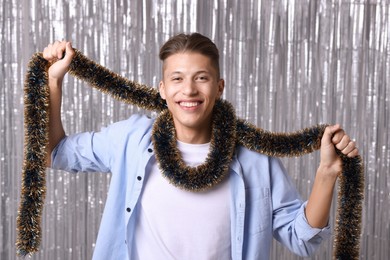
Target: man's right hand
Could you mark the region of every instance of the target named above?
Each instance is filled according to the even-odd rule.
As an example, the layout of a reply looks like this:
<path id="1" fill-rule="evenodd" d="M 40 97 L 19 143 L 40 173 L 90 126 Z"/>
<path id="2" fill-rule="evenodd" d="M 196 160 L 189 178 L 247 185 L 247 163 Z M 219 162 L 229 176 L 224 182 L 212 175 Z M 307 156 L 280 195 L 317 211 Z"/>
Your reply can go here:
<path id="1" fill-rule="evenodd" d="M 71 45 L 71 43 L 67 41 L 56 41 L 53 43 L 48 45 L 43 51 L 43 58 L 51 63 L 50 69 L 49 67 L 48 73 L 49 79 L 62 81 L 63 77 L 67 73 L 70 64 L 75 54 L 75 52 Z M 64 55 L 65 52 L 65 57 Z"/>

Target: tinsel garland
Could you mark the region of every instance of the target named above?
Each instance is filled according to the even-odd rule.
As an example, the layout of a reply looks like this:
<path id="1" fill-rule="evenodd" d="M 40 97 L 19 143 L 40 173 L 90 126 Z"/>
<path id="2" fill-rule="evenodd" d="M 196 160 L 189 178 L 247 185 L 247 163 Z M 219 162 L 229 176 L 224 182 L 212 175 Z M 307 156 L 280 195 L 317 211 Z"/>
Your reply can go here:
<path id="1" fill-rule="evenodd" d="M 160 113 L 153 126 L 152 137 L 156 158 L 158 162 L 163 175 L 174 185 L 185 190 L 194 191 L 201 191 L 212 187 L 222 181 L 227 174 L 229 166 L 231 162 L 236 145 L 236 119 L 233 107 L 226 101 L 218 100 L 215 105 L 213 110 L 212 127 L 212 132 L 210 144 L 210 151 L 204 163 L 196 167 L 190 167 L 185 164 L 181 157 L 180 152 L 177 147 L 176 132 L 171 114 L 167 109 Z"/>
<path id="2" fill-rule="evenodd" d="M 48 62 L 42 57 L 42 53 L 35 53 L 29 64 L 25 80 L 25 95 L 24 99 L 25 107 L 25 134 L 21 197 L 17 220 L 17 238 L 16 245 L 18 255 L 25 256 L 38 251 L 41 240 L 41 219 L 46 190 L 45 183 L 45 171 L 46 149 L 48 142 L 48 111 L 49 107 L 47 77 Z M 364 189 L 364 167 L 360 156 L 349 158 L 339 153 L 341 157 L 343 165 L 342 173 L 339 178 L 338 205 L 335 230 L 334 251 L 334 259 L 359 259 L 359 253 L 362 211 L 362 205 Z M 235 126 L 229 140 L 229 144 L 240 145 L 257 152 L 272 156 L 300 156 L 314 151 L 320 148 L 320 142 L 326 126 L 321 125 L 308 128 L 292 133 L 275 133 L 263 130 L 241 119 L 236 118 L 233 111 L 233 115 L 227 123 L 231 126 Z M 136 105 L 144 109 L 161 112 L 161 115 L 167 114 L 165 101 L 161 99 L 157 90 L 126 79 L 89 59 L 76 49 L 76 54 L 70 66 L 69 73 L 74 76 L 88 83 L 100 91 L 111 95 L 118 100 Z M 232 155 L 227 147 L 227 151 L 216 151 L 220 154 L 226 156 L 221 163 L 225 163 Z M 216 102 L 222 104 L 222 114 L 227 101 Z M 218 178 L 223 178 L 225 167 Z M 199 187 L 192 190 L 201 190 L 208 187 Z M 218 132 L 213 132 L 214 138 L 218 136 Z M 218 147 L 217 141 L 211 148 Z"/>

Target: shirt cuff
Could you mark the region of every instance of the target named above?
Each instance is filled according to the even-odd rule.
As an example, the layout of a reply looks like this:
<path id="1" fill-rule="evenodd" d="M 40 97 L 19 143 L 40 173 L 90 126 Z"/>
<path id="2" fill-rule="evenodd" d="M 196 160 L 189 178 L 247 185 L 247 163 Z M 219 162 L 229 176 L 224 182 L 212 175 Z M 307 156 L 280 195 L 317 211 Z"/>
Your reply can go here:
<path id="1" fill-rule="evenodd" d="M 332 234 L 331 229 L 329 223 L 323 228 L 314 228 L 310 226 L 305 215 L 305 210 L 307 202 L 305 202 L 301 207 L 298 214 L 296 221 L 296 230 L 300 243 L 307 242 L 315 238 L 316 239 L 324 240 L 329 238 Z"/>
<path id="2" fill-rule="evenodd" d="M 67 136 L 65 136 L 54 148 L 52 151 L 51 156 L 51 163 L 50 168 L 57 169 L 58 167 L 57 165 L 60 163 L 55 159 L 57 159 L 57 155 L 58 151 L 63 144 Z"/>
<path id="3" fill-rule="evenodd" d="M 65 144 L 69 136 L 65 136 L 57 145 L 53 150 L 51 154 L 51 163 L 50 168 L 58 170 L 62 170 L 67 171 L 72 173 L 76 173 L 79 171 L 74 169 L 73 168 L 75 162 L 71 160 L 73 158 L 69 156 L 65 156 L 63 155 L 67 153 L 63 151 L 66 150 L 66 144 Z"/>

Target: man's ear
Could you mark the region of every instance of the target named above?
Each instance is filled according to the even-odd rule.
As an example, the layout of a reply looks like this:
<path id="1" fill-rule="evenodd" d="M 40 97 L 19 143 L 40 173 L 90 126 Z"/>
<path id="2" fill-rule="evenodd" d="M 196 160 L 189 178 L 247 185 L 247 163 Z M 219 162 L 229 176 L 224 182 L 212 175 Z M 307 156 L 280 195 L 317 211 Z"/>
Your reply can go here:
<path id="1" fill-rule="evenodd" d="M 225 83 L 224 79 L 219 79 L 218 84 L 218 93 L 217 97 L 220 98 L 222 95 L 224 90 L 225 84 Z"/>
<path id="2" fill-rule="evenodd" d="M 166 99 L 165 90 L 164 82 L 161 80 L 159 84 L 159 93 L 161 98 L 165 100 Z"/>

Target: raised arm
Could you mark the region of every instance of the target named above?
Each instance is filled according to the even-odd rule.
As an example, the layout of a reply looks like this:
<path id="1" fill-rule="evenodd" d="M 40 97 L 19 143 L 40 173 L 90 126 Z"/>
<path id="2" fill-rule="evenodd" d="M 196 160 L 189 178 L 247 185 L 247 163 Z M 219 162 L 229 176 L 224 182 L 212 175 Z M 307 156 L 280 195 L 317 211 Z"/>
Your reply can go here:
<path id="1" fill-rule="evenodd" d="M 305 212 L 308 223 L 315 228 L 322 228 L 326 226 L 328 222 L 334 187 L 338 176 L 341 172 L 342 168 L 342 163 L 340 158 L 336 152 L 336 148 L 342 152 L 345 155 L 349 157 L 354 157 L 358 155 L 358 150 L 355 145 L 355 144 L 339 125 L 333 125 L 326 128 L 321 141 L 320 160 L 320 165 L 317 171 L 311 194 L 308 201 Z"/>
<path id="2" fill-rule="evenodd" d="M 49 98 L 50 102 L 49 113 L 49 142 L 47 148 L 47 153 L 46 166 L 50 167 L 51 163 L 51 154 L 53 150 L 65 135 L 61 119 L 62 84 L 63 79 L 75 54 L 70 42 L 64 41 L 57 41 L 52 44 L 50 44 L 43 50 L 43 57 L 51 63 L 48 72 L 48 83 L 50 91 Z M 63 58 L 64 52 L 65 54 L 64 58 Z"/>

